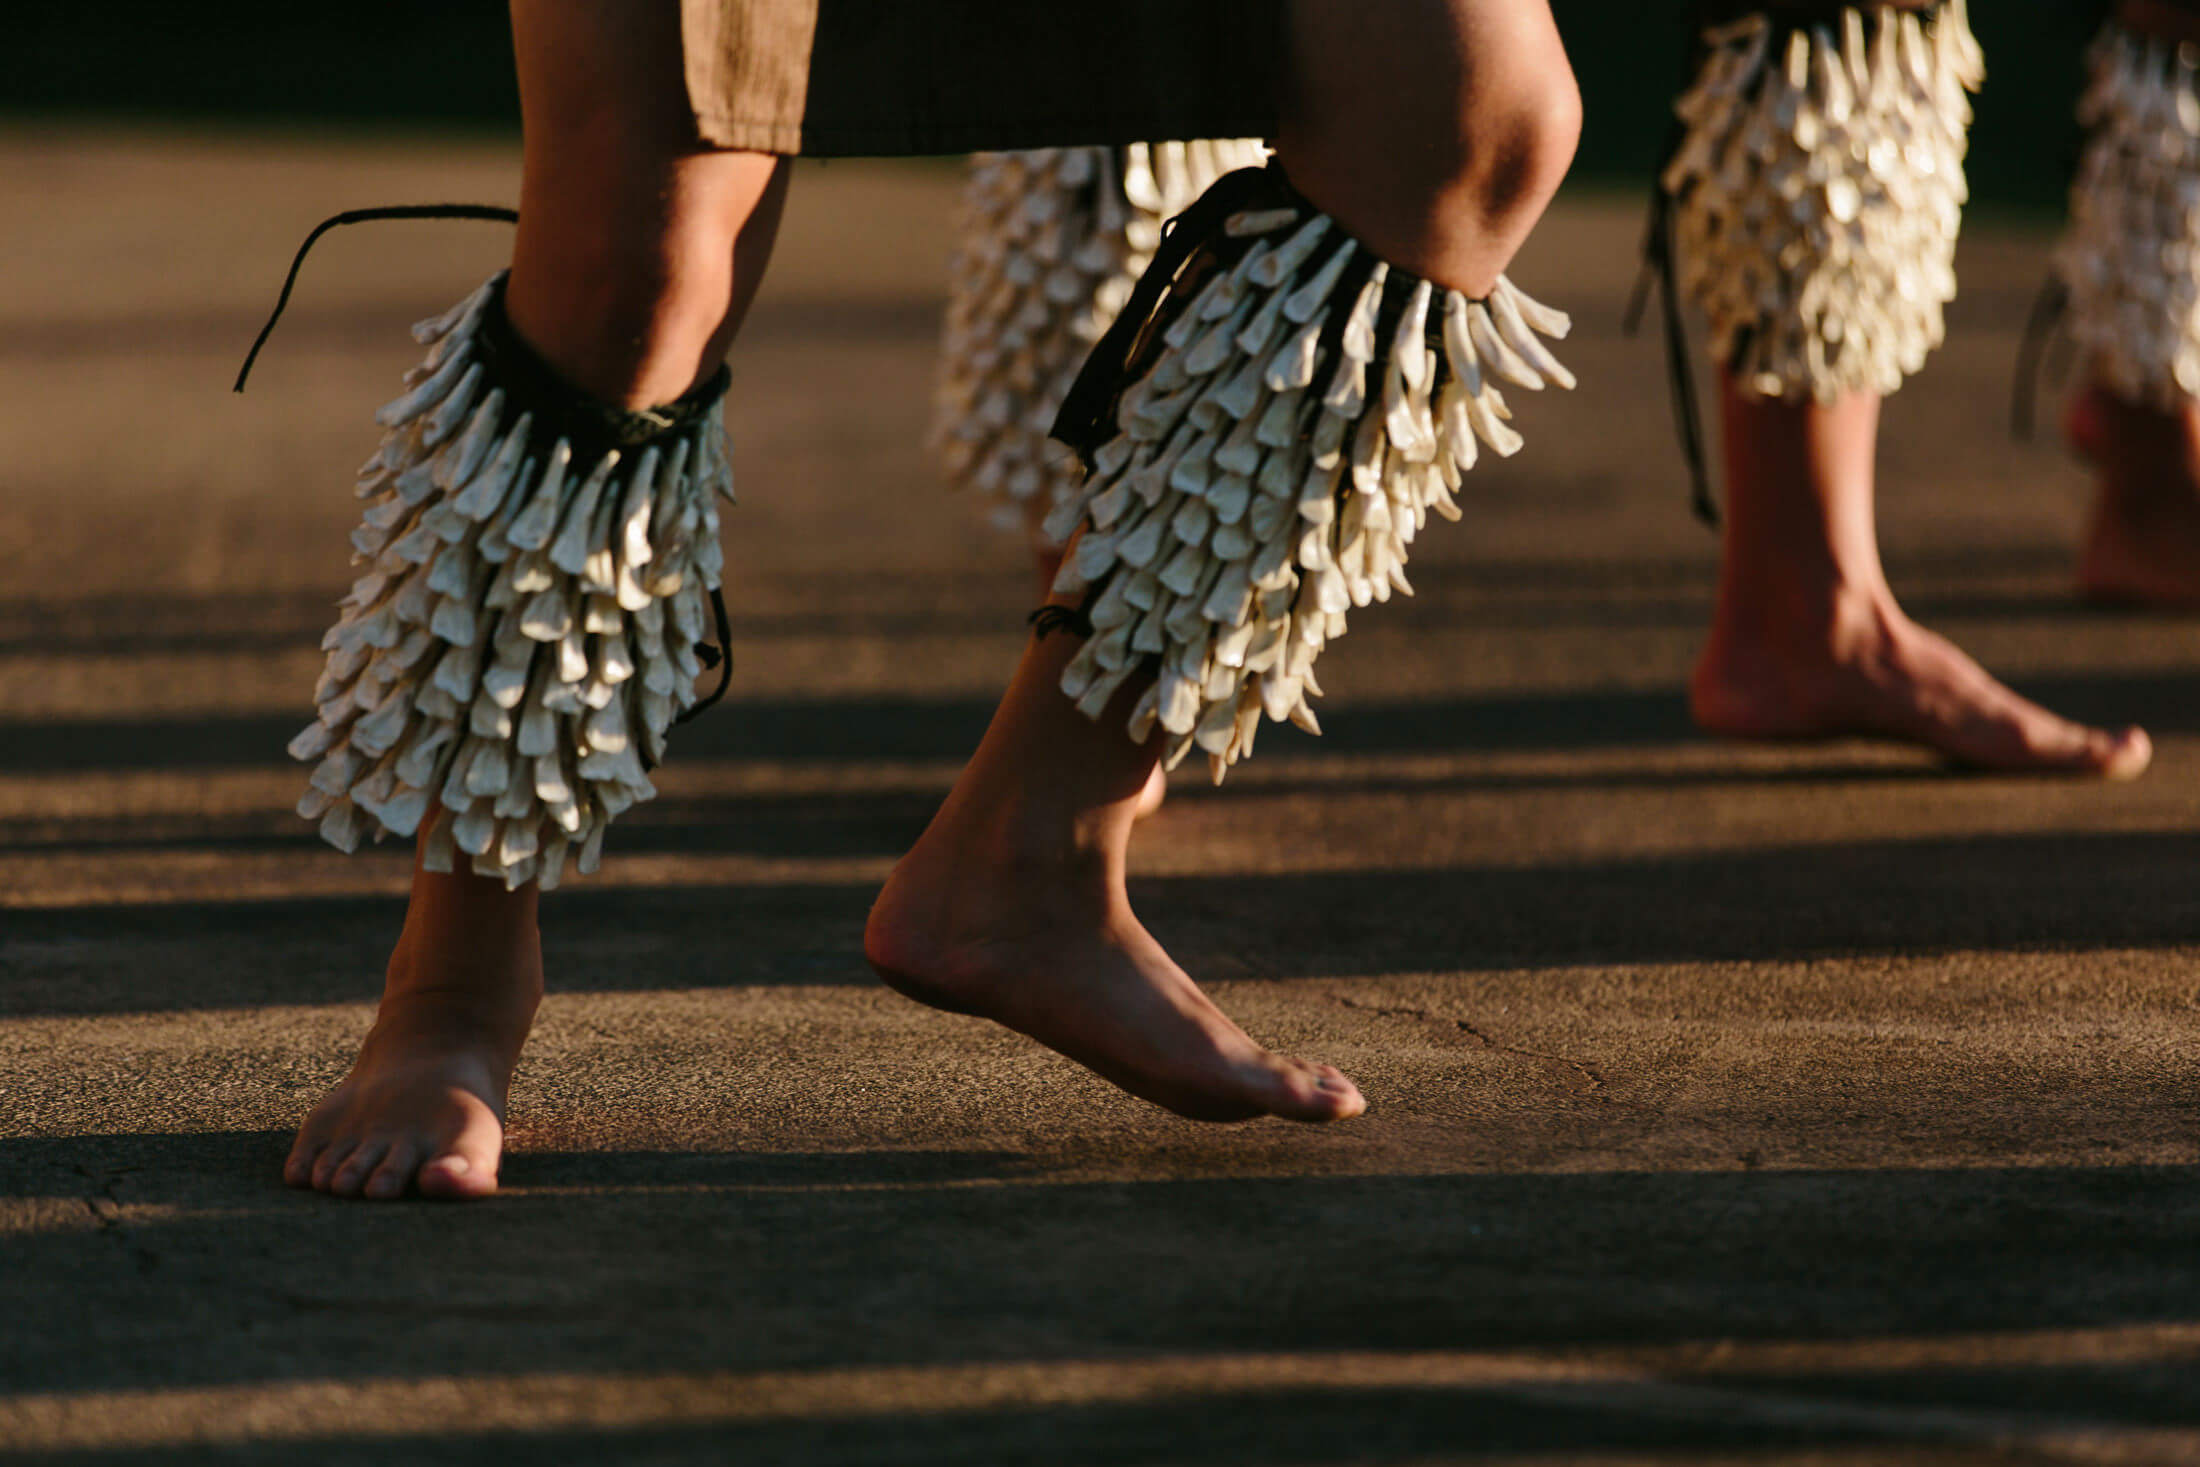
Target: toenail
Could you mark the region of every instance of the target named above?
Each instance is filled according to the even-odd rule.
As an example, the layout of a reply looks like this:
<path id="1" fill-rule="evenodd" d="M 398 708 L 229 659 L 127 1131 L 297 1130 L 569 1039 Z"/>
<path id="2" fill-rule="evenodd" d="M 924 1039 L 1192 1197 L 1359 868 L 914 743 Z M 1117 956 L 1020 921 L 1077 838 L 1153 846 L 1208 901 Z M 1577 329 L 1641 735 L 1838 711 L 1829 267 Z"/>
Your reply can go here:
<path id="1" fill-rule="evenodd" d="M 449 1156 L 436 1159 L 430 1164 L 456 1174 L 463 1174 L 470 1171 L 470 1163 L 462 1156 Z"/>

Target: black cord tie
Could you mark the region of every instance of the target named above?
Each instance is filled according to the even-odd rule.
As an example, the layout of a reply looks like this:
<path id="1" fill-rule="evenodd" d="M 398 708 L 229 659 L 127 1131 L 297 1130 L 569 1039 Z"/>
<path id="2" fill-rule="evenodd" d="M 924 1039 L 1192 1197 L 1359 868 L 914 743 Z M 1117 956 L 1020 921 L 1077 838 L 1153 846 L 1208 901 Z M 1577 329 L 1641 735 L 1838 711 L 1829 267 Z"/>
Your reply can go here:
<path id="1" fill-rule="evenodd" d="M 1160 305 L 1200 245 L 1222 238 L 1222 227 L 1230 216 L 1255 206 L 1279 206 L 1304 202 L 1274 163 L 1267 166 L 1238 169 L 1221 177 L 1185 211 L 1165 222 L 1155 254 L 1120 313 L 1093 348 L 1064 399 L 1050 436 L 1075 450 L 1090 470 L 1094 454 L 1113 434 L 1115 410 L 1128 379 L 1131 362 L 1141 349 Z"/>
<path id="2" fill-rule="evenodd" d="M 2030 441 L 2034 433 L 2038 396 L 2050 350 L 2062 339 L 2070 302 L 2068 288 L 2058 275 L 2050 275 L 2035 298 L 2020 344 L 2013 378 L 2011 404 L 2011 432 L 2018 441 Z"/>
<path id="3" fill-rule="evenodd" d="M 1722 519 L 1711 481 L 1700 406 L 1693 376 L 1684 312 L 1677 281 L 1677 229 L 1674 202 L 1663 186 L 1663 176 L 1686 142 L 1687 127 L 1676 117 L 1652 184 L 1652 202 L 1642 250 L 1643 266 L 1622 322 L 1625 335 L 1637 334 L 1651 288 L 1659 289 L 1671 411 L 1690 477 L 1692 511 L 1706 526 L 1717 527 Z M 1786 39 L 1797 31 L 1816 27 L 1838 15 L 1848 0 L 1701 0 L 1695 7 L 1687 51 L 1686 76 L 1698 75 L 1709 52 L 1705 31 L 1750 14 L 1763 14 L 1772 27 L 1769 55 L 1780 56 Z M 1890 8 L 1919 14 L 1935 10 L 1944 0 L 1882 0 Z"/>
<path id="4" fill-rule="evenodd" d="M 516 223 L 518 212 L 506 207 L 468 204 L 441 204 L 433 205 L 391 206 L 343 211 L 321 222 L 309 233 L 297 251 L 287 273 L 274 308 L 249 349 L 231 390 L 242 394 L 253 365 L 286 308 L 307 255 L 322 236 L 334 228 L 362 222 L 399 219 L 443 219 L 480 220 Z"/>
<path id="5" fill-rule="evenodd" d="M 1072 607 L 1050 603 L 1035 610 L 1026 619 L 1036 639 L 1042 640 L 1057 632 L 1067 632 L 1082 638 L 1090 638 L 1096 633 L 1087 607 Z"/>
<path id="6" fill-rule="evenodd" d="M 1704 525 L 1718 527 L 1721 515 L 1712 488 L 1682 304 L 1678 287 L 1676 226 L 1674 204 L 1663 185 L 1663 173 L 1685 140 L 1685 129 L 1676 122 L 1657 176 L 1653 179 L 1651 205 L 1642 248 L 1643 266 L 1622 322 L 1625 335 L 1637 334 L 1653 287 L 1660 298 L 1670 409 L 1690 477 L 1692 511 Z"/>
<path id="7" fill-rule="evenodd" d="M 721 672 L 716 688 L 700 701 L 675 717 L 673 727 L 685 724 L 707 711 L 721 701 L 729 689 L 733 664 L 731 653 L 730 622 L 720 588 L 712 587 L 710 593 L 718 645 L 695 643 L 696 655 L 706 668 L 715 667 Z"/>
<path id="8" fill-rule="evenodd" d="M 512 328 L 505 305 L 508 276 L 500 275 L 491 281 L 489 298 L 481 312 L 476 348 L 514 413 L 531 411 L 540 425 L 532 435 L 545 450 L 561 437 L 567 441 L 576 461 L 592 461 L 615 449 L 625 455 L 648 445 L 664 443 L 698 426 L 730 389 L 730 369 L 725 364 L 676 400 L 643 409 L 627 409 L 606 403 L 572 385 Z"/>

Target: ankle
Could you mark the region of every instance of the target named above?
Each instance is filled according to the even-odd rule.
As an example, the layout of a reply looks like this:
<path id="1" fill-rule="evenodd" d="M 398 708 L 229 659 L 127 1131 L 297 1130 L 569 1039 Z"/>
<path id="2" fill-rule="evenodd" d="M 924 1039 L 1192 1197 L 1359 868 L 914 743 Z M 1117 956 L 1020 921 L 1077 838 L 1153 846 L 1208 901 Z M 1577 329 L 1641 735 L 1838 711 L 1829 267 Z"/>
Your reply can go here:
<path id="1" fill-rule="evenodd" d="M 1713 628 L 1713 644 L 1747 646 L 1769 644 L 1784 648 L 1815 647 L 1838 656 L 1861 642 L 1883 638 L 1904 619 L 1885 578 L 1875 571 L 1858 575 L 1732 576 L 1722 581 Z"/>
<path id="2" fill-rule="evenodd" d="M 539 937 L 530 912 L 525 922 L 453 927 L 448 923 L 423 921 L 417 911 L 410 915 L 388 962 L 380 1011 L 386 1015 L 404 1012 L 441 1015 L 454 1023 L 477 1023 L 494 1029 L 525 1028 L 530 1024 L 544 992 Z"/>
<path id="3" fill-rule="evenodd" d="M 2107 385 L 2092 383 L 2071 400 L 2063 429 L 2073 449 L 2091 459 L 2101 472 L 2102 492 L 2141 509 L 2163 504 L 2186 504 L 2200 480 L 2200 403 L 2187 398 L 2173 409 L 2127 398 Z"/>
<path id="4" fill-rule="evenodd" d="M 436 1015 L 453 1023 L 476 1024 L 495 1030 L 529 1026 L 545 994 L 539 964 L 521 961 L 508 964 L 453 964 L 446 957 L 420 961 L 400 946 L 389 962 L 377 1013 L 386 1016 L 401 1014 Z"/>
<path id="5" fill-rule="evenodd" d="M 1044 801 L 1013 800 L 983 806 L 972 800 L 944 809 L 938 827 L 950 842 L 960 863 L 982 871 L 1015 873 L 1051 887 L 1104 883 L 1119 875 L 1125 862 L 1131 817 L 1116 806 L 1080 810 Z"/>

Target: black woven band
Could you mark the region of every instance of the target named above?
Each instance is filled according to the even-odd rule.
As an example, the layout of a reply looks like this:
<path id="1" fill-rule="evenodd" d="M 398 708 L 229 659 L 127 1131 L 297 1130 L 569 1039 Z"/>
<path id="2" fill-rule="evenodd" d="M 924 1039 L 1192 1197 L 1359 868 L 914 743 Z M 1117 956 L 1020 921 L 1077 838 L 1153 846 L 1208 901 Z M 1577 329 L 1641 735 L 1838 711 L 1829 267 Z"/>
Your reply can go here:
<path id="1" fill-rule="evenodd" d="M 570 385 L 511 327 L 505 307 L 505 276 L 492 282 L 490 298 L 484 305 L 475 348 L 486 363 L 492 384 L 506 393 L 508 419 L 529 411 L 536 421 L 530 437 L 545 444 L 562 437 L 570 444 L 575 462 L 588 462 L 615 448 L 623 452 L 666 442 L 698 426 L 726 393 L 731 373 L 723 364 L 706 380 L 672 403 L 631 411 L 608 404 Z"/>
<path id="2" fill-rule="evenodd" d="M 1762 14 L 1776 26 L 1805 27 L 1828 24 L 1838 20 L 1843 11 L 1854 9 L 1867 13 L 1887 9 L 1925 14 L 1938 10 L 1943 0 L 1699 0 L 1697 11 L 1698 24 L 1708 26 L 1722 25 L 1755 14 Z"/>

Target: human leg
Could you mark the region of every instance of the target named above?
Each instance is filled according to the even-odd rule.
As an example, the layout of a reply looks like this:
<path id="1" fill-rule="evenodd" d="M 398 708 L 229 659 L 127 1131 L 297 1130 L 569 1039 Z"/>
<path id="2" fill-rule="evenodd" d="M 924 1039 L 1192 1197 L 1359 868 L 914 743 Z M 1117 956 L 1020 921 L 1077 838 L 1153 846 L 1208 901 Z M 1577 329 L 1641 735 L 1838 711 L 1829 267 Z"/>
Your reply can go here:
<path id="1" fill-rule="evenodd" d="M 977 497 L 999 525 L 1020 529 L 1033 555 L 1042 600 L 1059 572 L 1064 547 L 1044 531 L 1045 518 L 1083 479 L 1083 468 L 1072 451 L 1049 438 L 1054 418 L 1084 359 L 1109 327 L 1160 243 L 1164 226 L 1226 171 L 1262 163 L 1268 150 L 1257 138 L 1160 142 L 979 154 L 971 160 L 961 200 L 959 233 L 951 272 L 932 438 L 949 485 Z M 1166 798 L 1167 775 L 1157 767 L 1139 799 L 1137 814 L 1151 814 Z"/>
<path id="2" fill-rule="evenodd" d="M 1160 242 L 1164 226 L 1226 171 L 1262 163 L 1268 150 L 1257 138 L 1059 148 L 974 155 L 961 194 L 931 438 L 950 488 L 970 493 L 999 526 L 1022 530 L 1036 557 L 1042 599 L 1058 571 L 1062 547 L 1044 534 L 1041 523 L 1054 505 L 1074 491 L 1084 475 L 1074 453 L 1049 437 L 1054 418 L 1083 361 L 1114 319 Z"/>
<path id="3" fill-rule="evenodd" d="M 1729 475 L 1720 582 L 1710 635 L 1690 685 L 1691 708 L 1700 727 L 1733 737 L 1774 739 L 1872 734 L 1920 744 L 1979 768 L 2061 770 L 2131 778 L 2145 768 L 2152 746 L 2137 728 L 2113 734 L 2064 720 L 1999 684 L 1955 646 L 1911 621 L 1898 604 L 1880 566 L 1874 520 L 1873 465 L 1879 397 L 1863 392 L 1828 402 L 1785 403 L 1752 395 L 1723 378 L 1724 451 Z"/>
<path id="4" fill-rule="evenodd" d="M 1208 352 L 1181 338 L 1124 373 L 1138 375 L 1096 461 L 1064 527 L 1087 526 L 1055 595 L 1065 614 L 1089 600 L 1096 638 L 1039 637 L 1029 648 L 981 749 L 914 850 L 899 865 L 871 915 L 866 951 L 888 983 L 937 1006 L 985 1015 L 1039 1039 L 1140 1095 L 1195 1118 L 1333 1120 L 1359 1112 L 1360 1094 L 1336 1071 L 1267 1053 L 1213 1007 L 1135 921 L 1124 891 L 1131 802 L 1166 746 L 1180 757 L 1194 742 L 1219 764 L 1245 751 L 1258 716 L 1305 718 L 1313 652 L 1342 626 L 1343 607 L 1388 594 L 1401 560 L 1376 565 L 1378 545 L 1394 551 L 1432 501 L 1446 506 L 1468 415 L 1508 450 L 1518 442 L 1489 411 L 1495 391 L 1467 393 L 1431 347 L 1455 287 L 1554 319 L 1501 284 L 1498 273 L 1554 190 L 1573 147 L 1578 101 L 1542 0 L 1406 0 L 1381 10 L 1365 31 L 1337 24 L 1340 8 L 1315 0 L 1294 6 L 1295 66 L 1278 152 L 1305 197 L 1277 209 L 1246 203 L 1239 234 L 1190 225 L 1191 269 L 1240 270 L 1248 296 Z M 1129 530 L 1119 474 L 1162 453 L 1158 442 L 1136 448 L 1130 393 L 1196 395 L 1227 377 L 1245 387 L 1216 409 L 1242 429 L 1224 449 L 1221 421 L 1191 431 L 1204 446 L 1172 458 L 1202 481 L 1174 480 L 1162 462 L 1143 510 L 1152 543 L 1114 555 Z M 1396 326 L 1396 439 L 1385 422 L 1372 322 L 1390 279 L 1406 326 Z M 1156 566 L 1138 639 L 1122 615 L 1133 567 Z M 1347 433 L 1367 445 L 1366 483 L 1345 487 L 1337 454 Z M 1158 550 L 1165 528 L 1174 538 L 1169 629 L 1162 628 Z M 1264 386 L 1287 356 L 1320 379 Z M 1287 478 L 1253 491 L 1253 461 L 1273 461 Z M 1189 673 L 1198 663 L 1219 689 L 1207 702 Z M 1343 313 L 1364 297 L 1368 319 L 1348 328 Z M 1341 347 L 1329 344 L 1324 314 L 1335 306 Z M 1439 430 L 1429 399 L 1442 384 L 1445 413 Z M 1256 559 L 1265 598 L 1251 621 Z M 1252 447 L 1255 424 L 1267 424 L 1266 457 Z M 1266 361 L 1283 338 L 1305 348 Z M 1196 308 L 1177 300 L 1175 321 L 1190 323 Z"/>
<path id="5" fill-rule="evenodd" d="M 2056 264 L 2071 297 L 2073 333 L 2087 357 L 2087 382 L 2072 403 L 2065 425 L 2071 444 L 2096 468 L 2097 488 L 2077 571 L 2081 593 L 2100 601 L 2186 607 L 2200 604 L 2200 274 L 2191 263 L 2200 228 L 2185 200 L 2200 172 L 2200 85 L 2186 55 L 2200 39 L 2200 8 L 2167 0 L 2125 0 L 2095 46 L 2091 84 L 2080 110 L 2090 136 L 2071 199 L 2071 223 Z"/>
<path id="6" fill-rule="evenodd" d="M 1983 75 L 1959 0 L 1921 7 L 1790 5 L 1709 32 L 1698 80 L 1677 106 L 1687 131 L 1662 181 L 1671 202 L 1680 279 L 1710 319 L 1713 357 L 1720 365 L 1727 508 L 1714 626 L 1690 684 L 1693 716 L 1709 732 L 1762 739 L 1876 735 L 1915 742 L 1973 767 L 2133 776 L 2152 752 L 2140 730 L 2113 733 L 2072 724 L 2013 694 L 1950 644 L 1913 624 L 1897 604 L 1880 564 L 1875 527 L 1875 454 L 1880 405 L 1940 342 L 1960 218 L 1968 91 Z"/>
<path id="7" fill-rule="evenodd" d="M 785 181 L 781 161 L 764 155 L 700 151 L 665 82 L 680 75 L 671 16 L 602 1 L 521 0 L 512 7 L 526 137 L 521 218 L 505 300 L 512 329 L 565 384 L 611 407 L 669 403 L 715 372 L 766 261 Z M 542 987 L 535 883 L 452 869 L 448 791 L 425 812 L 411 812 L 424 834 L 404 931 L 389 966 L 381 1010 L 351 1074 L 305 1121 L 285 1171 L 289 1181 L 342 1195 L 476 1197 L 494 1189 L 506 1089 Z M 478 549 L 479 534 L 467 530 L 459 544 Z"/>
<path id="8" fill-rule="evenodd" d="M 473 874 L 426 871 L 417 862 L 403 931 L 389 962 L 376 1019 L 349 1074 L 304 1120 L 285 1166 L 286 1182 L 346 1197 L 393 1198 L 415 1189 L 424 1196 L 465 1199 L 495 1190 L 508 1086 L 542 993 L 542 964 L 536 918 L 538 887 L 531 883 L 509 891 L 502 881 Z"/>

